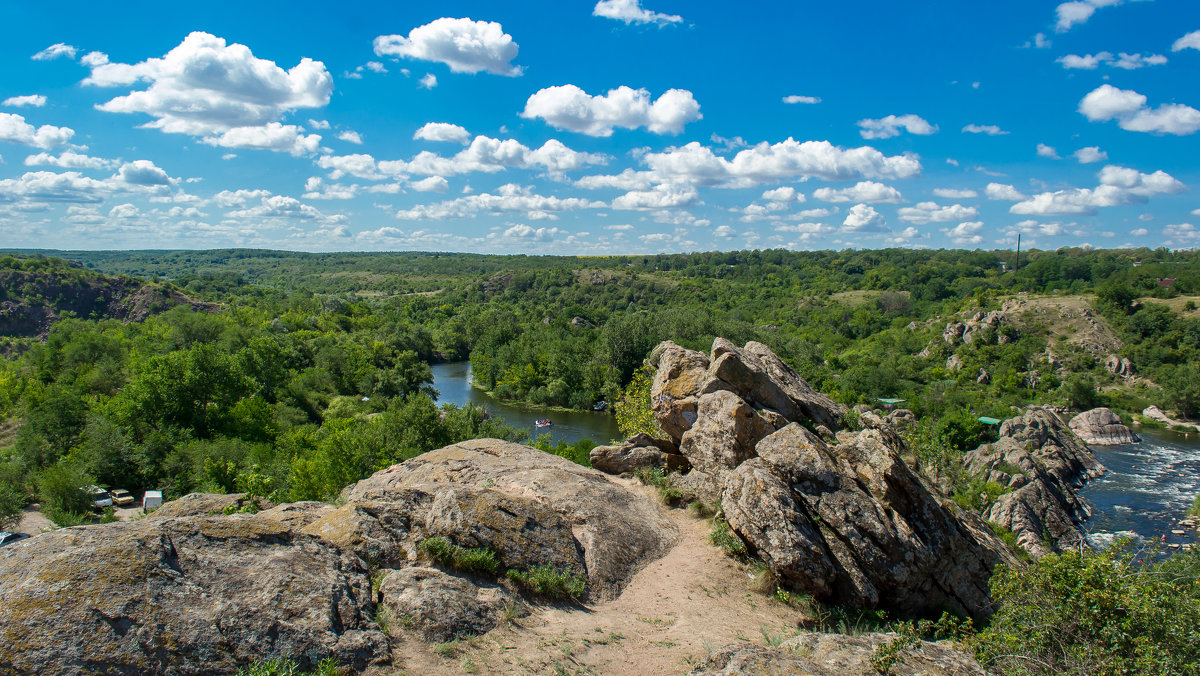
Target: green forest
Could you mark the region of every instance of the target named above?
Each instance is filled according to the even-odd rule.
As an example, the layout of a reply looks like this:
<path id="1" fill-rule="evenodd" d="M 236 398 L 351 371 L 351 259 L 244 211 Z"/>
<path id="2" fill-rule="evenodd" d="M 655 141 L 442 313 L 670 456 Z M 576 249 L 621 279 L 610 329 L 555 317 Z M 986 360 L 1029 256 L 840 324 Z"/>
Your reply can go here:
<path id="1" fill-rule="evenodd" d="M 414 253 L 312 254 L 245 250 L 149 252 L 14 252 L 0 258 L 0 321 L 41 311 L 55 318 L 36 335 L 5 335 L 0 366 L 0 492 L 8 522 L 27 501 L 38 500 L 60 525 L 87 518 L 77 485 L 163 490 L 167 499 L 195 491 L 251 491 L 277 500 L 332 499 L 344 486 L 409 456 L 474 436 L 526 439 L 529 434 L 471 408 L 440 410 L 432 400 L 430 362 L 470 360 L 476 385 L 499 397 L 543 406 L 589 409 L 598 401 L 616 401 L 651 349 L 663 339 L 706 351 L 715 336 L 764 342 L 816 387 L 848 405 L 888 397 L 904 398 L 948 455 L 968 450 L 987 438 L 978 416 L 1008 417 L 1012 406 L 1049 402 L 1080 409 L 1105 404 L 1128 416 L 1151 404 L 1193 417 L 1200 407 L 1200 321 L 1192 295 L 1200 294 L 1200 257 L 1194 252 L 1066 249 L 1023 253 L 1018 272 L 1011 252 L 896 250 L 831 252 L 750 251 L 631 257 L 541 257 Z M 1119 357 L 1130 359 L 1139 378 L 1126 379 L 1104 369 L 1104 355 L 1071 340 L 1076 327 L 1038 321 L 985 327 L 968 345 L 942 339 L 947 323 L 1000 308 L 1012 298 L 1081 303 L 1094 309 Z M 163 301 L 138 322 L 115 318 L 102 303 L 80 309 L 78 297 L 135 288 Z M 204 303 L 169 307 L 171 297 Z"/>

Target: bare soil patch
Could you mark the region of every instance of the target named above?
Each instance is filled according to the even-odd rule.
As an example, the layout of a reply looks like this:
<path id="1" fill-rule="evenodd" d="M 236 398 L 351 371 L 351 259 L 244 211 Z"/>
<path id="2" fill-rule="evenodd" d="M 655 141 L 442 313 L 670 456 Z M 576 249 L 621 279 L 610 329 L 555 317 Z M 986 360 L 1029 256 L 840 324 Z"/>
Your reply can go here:
<path id="1" fill-rule="evenodd" d="M 617 599 L 585 606 L 541 606 L 529 615 L 484 636 L 450 646 L 431 646 L 393 626 L 394 669 L 380 673 L 413 674 L 451 674 L 474 673 L 503 674 L 684 674 L 715 649 L 740 640 L 764 642 L 766 638 L 794 636 L 803 614 L 771 597 L 750 591 L 748 570 L 709 542 L 709 521 L 690 516 L 685 510 L 665 510 L 681 534 L 677 543 L 664 557 L 645 566 Z M 614 480 L 651 496 L 651 491 L 630 480 Z"/>

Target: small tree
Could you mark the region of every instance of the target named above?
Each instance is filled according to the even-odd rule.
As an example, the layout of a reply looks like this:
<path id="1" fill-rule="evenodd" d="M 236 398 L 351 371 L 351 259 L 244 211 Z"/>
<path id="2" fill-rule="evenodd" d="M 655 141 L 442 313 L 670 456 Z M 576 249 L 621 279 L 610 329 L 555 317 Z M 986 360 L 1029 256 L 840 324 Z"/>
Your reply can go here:
<path id="1" fill-rule="evenodd" d="M 640 432 L 655 437 L 660 437 L 664 434 L 654 417 L 651 398 L 651 388 L 655 371 L 649 364 L 644 364 L 634 373 L 630 382 L 614 405 L 614 410 L 619 430 L 627 438 Z"/>

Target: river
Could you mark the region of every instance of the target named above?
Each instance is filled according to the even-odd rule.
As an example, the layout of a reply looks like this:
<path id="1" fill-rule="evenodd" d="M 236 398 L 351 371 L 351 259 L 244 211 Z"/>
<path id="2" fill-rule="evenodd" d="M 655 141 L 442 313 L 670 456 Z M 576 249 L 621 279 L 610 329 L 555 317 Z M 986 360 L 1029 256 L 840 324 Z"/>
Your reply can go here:
<path id="1" fill-rule="evenodd" d="M 1200 490 L 1200 433 L 1191 433 L 1187 439 L 1183 434 L 1154 429 L 1137 431 L 1143 443 L 1123 445 L 1091 447 L 1098 459 L 1109 470 L 1105 476 L 1090 483 L 1079 492 L 1095 507 L 1093 517 L 1085 524 L 1089 542 L 1096 546 L 1103 546 L 1124 535 L 1137 540 L 1166 538 L 1167 543 L 1181 544 L 1194 543 L 1197 539 L 1195 530 L 1178 525 Z M 1185 535 L 1174 535 L 1170 531 L 1184 529 Z"/>
<path id="2" fill-rule="evenodd" d="M 528 428 L 535 437 L 548 433 L 553 442 L 561 441 L 574 442 L 586 438 L 598 444 L 606 444 L 621 437 L 614 417 L 608 413 L 550 410 L 534 406 L 518 405 L 498 400 L 471 385 L 470 362 L 452 362 L 431 365 L 434 378 L 433 386 L 439 393 L 438 403 L 453 403 L 461 406 L 468 403 L 481 406 L 491 414 L 502 418 L 508 423 L 519 428 Z M 534 428 L 534 421 L 540 418 L 552 419 L 553 425 L 547 428 Z"/>

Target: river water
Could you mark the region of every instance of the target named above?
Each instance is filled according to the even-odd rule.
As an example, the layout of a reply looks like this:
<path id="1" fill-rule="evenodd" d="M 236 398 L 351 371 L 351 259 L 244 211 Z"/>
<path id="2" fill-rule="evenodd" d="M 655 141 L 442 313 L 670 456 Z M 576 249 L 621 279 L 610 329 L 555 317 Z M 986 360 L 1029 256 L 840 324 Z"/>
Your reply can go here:
<path id="1" fill-rule="evenodd" d="M 573 442 L 583 439 L 589 439 L 598 445 L 622 438 L 612 414 L 590 412 L 549 410 L 534 406 L 518 405 L 494 399 L 485 392 L 471 385 L 469 362 L 451 362 L 431 365 L 434 378 L 433 386 L 439 393 L 438 403 L 453 403 L 461 406 L 469 403 L 481 406 L 491 414 L 502 418 L 508 423 L 519 428 L 528 428 L 535 437 L 549 433 L 552 442 L 562 441 Z M 534 421 L 540 418 L 550 418 L 554 424 L 546 428 L 534 428 Z"/>
<path id="2" fill-rule="evenodd" d="M 1089 483 L 1080 492 L 1094 507 L 1093 517 L 1085 524 L 1090 544 L 1103 547 L 1118 537 L 1126 536 L 1138 541 L 1166 537 L 1166 543 L 1183 544 L 1196 542 L 1195 530 L 1178 525 L 1200 490 L 1200 433 L 1191 433 L 1187 438 L 1182 434 L 1160 430 L 1137 430 L 1143 443 L 1111 446 L 1091 446 L 1097 458 L 1108 470 L 1107 475 Z M 1172 535 L 1171 530 L 1185 530 L 1185 535 Z"/>

